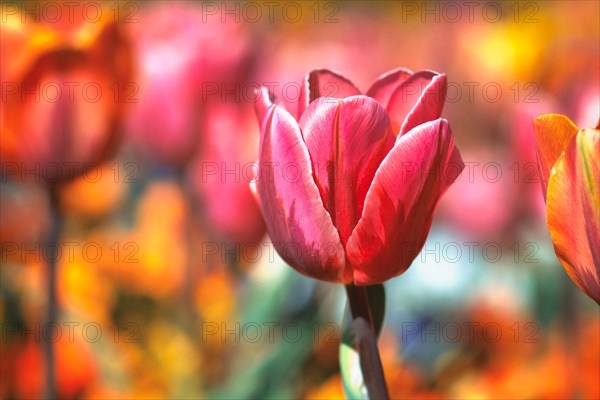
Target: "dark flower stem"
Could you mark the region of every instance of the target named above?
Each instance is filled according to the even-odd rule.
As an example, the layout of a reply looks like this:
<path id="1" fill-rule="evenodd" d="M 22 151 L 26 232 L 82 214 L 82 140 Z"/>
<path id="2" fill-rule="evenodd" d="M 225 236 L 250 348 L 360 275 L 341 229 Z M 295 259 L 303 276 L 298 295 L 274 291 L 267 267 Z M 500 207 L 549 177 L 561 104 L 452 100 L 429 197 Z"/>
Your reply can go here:
<path id="1" fill-rule="evenodd" d="M 51 216 L 50 229 L 47 240 L 47 279 L 47 293 L 48 297 L 47 306 L 47 328 L 56 326 L 58 318 L 57 289 L 57 266 L 59 250 L 59 241 L 62 224 L 58 201 L 58 194 L 56 188 L 51 188 L 49 193 L 50 201 L 50 212 Z M 46 366 L 46 384 L 47 398 L 52 400 L 58 398 L 57 390 L 55 346 L 52 341 L 47 340 L 44 342 Z"/>
<path id="2" fill-rule="evenodd" d="M 353 331 L 354 342 L 354 346 L 359 355 L 361 369 L 363 377 L 368 393 L 370 399 L 389 399 L 382 365 L 377 344 L 377 336 L 368 299 L 367 288 L 363 286 L 346 285 L 346 290 L 353 322 L 349 325 Z"/>

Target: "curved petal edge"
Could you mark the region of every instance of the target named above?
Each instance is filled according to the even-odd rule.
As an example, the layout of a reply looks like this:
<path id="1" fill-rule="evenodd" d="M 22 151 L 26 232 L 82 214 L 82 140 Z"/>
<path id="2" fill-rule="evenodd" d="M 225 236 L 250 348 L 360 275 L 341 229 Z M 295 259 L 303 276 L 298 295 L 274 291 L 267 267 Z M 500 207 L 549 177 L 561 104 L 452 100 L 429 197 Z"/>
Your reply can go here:
<path id="1" fill-rule="evenodd" d="M 346 257 L 353 271 L 355 285 L 369 285 L 382 282 L 400 274 L 408 268 L 423 246 L 430 228 L 434 210 L 440 197 L 458 177 L 465 166 L 455 145 L 451 129 L 446 120 L 439 119 L 418 126 L 399 139 L 382 163 L 377 172 L 367 195 L 362 216 L 346 245 Z"/>
<path id="2" fill-rule="evenodd" d="M 258 174 L 256 185 L 263 214 L 273 245 L 284 260 L 301 273 L 314 278 L 334 282 L 344 282 L 345 260 L 343 247 L 339 235 L 322 203 L 317 187 L 314 181 L 309 154 L 302 138 L 299 126 L 292 116 L 286 111 L 277 106 L 271 106 L 262 126 L 258 167 Z"/>

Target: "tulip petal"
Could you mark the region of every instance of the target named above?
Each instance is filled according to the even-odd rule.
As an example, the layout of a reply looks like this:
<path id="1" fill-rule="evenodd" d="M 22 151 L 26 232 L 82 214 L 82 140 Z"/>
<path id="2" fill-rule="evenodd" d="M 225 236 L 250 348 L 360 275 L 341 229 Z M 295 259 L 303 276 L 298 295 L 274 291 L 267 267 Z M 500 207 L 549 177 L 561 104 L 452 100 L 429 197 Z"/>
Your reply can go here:
<path id="1" fill-rule="evenodd" d="M 361 91 L 348 79 L 339 73 L 325 69 L 310 71 L 305 78 L 302 85 L 298 105 L 298 117 L 299 119 L 310 103 L 320 97 L 330 97 L 342 99 L 348 97 L 361 94 Z"/>
<path id="2" fill-rule="evenodd" d="M 586 129 L 579 132 L 556 162 L 550 173 L 547 202 L 547 221 L 556 254 L 570 277 L 586 294 L 600 304 L 600 185 L 600 130 Z"/>
<path id="3" fill-rule="evenodd" d="M 390 99 L 393 94 L 400 85 L 413 75 L 413 72 L 404 68 L 397 68 L 382 75 L 375 81 L 367 91 L 366 95 L 375 99 L 383 106 L 387 109 Z"/>
<path id="4" fill-rule="evenodd" d="M 578 132 L 578 128 L 568 117 L 558 114 L 546 114 L 536 117 L 533 122 L 535 135 L 537 144 L 538 162 L 542 184 L 544 199 L 547 197 L 548 185 L 551 170 L 559 157 L 567 148 L 569 144 Z"/>
<path id="5" fill-rule="evenodd" d="M 315 180 L 323 202 L 341 236 L 342 242 L 345 244 L 361 215 L 366 195 L 378 167 L 393 145 L 395 138 L 391 129 L 388 115 L 380 104 L 368 97 L 361 95 L 340 99 L 322 97 L 311 103 L 302 116 L 299 122 L 312 162 Z"/>
<path id="6" fill-rule="evenodd" d="M 441 115 L 445 100 L 447 83 L 445 75 L 430 71 L 420 71 L 415 73 L 400 84 L 391 96 L 387 105 L 385 106 L 390 115 L 394 132 L 398 132 L 398 136 L 401 136 L 420 124 L 438 119 Z"/>
<path id="7" fill-rule="evenodd" d="M 266 87 L 262 87 L 256 91 L 256 96 L 255 109 L 257 117 L 259 122 L 259 126 L 262 126 L 266 116 L 267 116 L 270 106 L 273 105 L 273 96 L 271 95 Z"/>
<path id="8" fill-rule="evenodd" d="M 405 135 L 400 137 L 379 168 L 367 194 L 362 216 L 346 245 L 347 267 L 353 268 L 354 282 L 358 285 L 369 285 L 382 282 L 403 272 L 408 268 L 424 244 L 432 221 L 433 212 L 440 197 L 456 179 L 464 167 L 460 154 L 455 147 L 452 132 L 446 120 L 439 119 L 418 126 Z"/>
<path id="9" fill-rule="evenodd" d="M 262 210 L 270 237 L 276 249 L 285 261 L 300 272 L 310 277 L 333 282 L 344 282 L 345 258 L 339 235 L 321 201 L 317 187 L 313 180 L 309 154 L 303 141 L 298 124 L 288 112 L 272 104 L 262 125 L 257 185 Z"/>

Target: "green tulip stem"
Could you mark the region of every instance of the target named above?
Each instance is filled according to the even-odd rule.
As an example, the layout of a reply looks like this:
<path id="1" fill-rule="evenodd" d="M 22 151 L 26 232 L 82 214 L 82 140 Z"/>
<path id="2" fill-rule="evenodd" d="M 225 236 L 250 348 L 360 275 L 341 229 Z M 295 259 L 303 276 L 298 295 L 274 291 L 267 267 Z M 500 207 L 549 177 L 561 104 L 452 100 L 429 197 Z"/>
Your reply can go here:
<path id="1" fill-rule="evenodd" d="M 352 317 L 351 330 L 352 328 L 353 344 L 355 349 L 359 355 L 360 365 L 367 391 L 370 399 L 389 399 L 384 373 L 377 344 L 377 336 L 369 303 L 368 298 L 367 288 L 363 286 L 345 285 Z"/>

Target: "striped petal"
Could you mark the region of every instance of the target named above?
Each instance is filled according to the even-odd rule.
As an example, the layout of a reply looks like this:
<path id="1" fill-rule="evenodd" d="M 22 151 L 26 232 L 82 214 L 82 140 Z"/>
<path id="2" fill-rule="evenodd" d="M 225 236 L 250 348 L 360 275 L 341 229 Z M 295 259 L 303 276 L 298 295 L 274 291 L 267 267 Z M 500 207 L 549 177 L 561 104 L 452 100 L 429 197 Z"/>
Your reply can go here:
<path id="1" fill-rule="evenodd" d="M 387 107 L 391 97 L 399 86 L 412 76 L 413 72 L 404 68 L 398 68 L 382 75 L 371 85 L 366 94 L 376 100 L 385 107 Z"/>
<path id="2" fill-rule="evenodd" d="M 561 154 L 566 150 L 569 144 L 578 132 L 578 128 L 575 125 L 568 117 L 558 114 L 545 114 L 534 119 L 533 125 L 537 144 L 538 162 L 542 184 L 544 199 L 546 199 L 548 188 L 548 181 L 550 176 L 550 172 Z"/>
<path id="3" fill-rule="evenodd" d="M 447 85 L 446 76 L 432 71 L 419 71 L 410 76 L 399 85 L 390 97 L 388 102 L 383 104 L 390 115 L 394 132 L 398 132 L 398 136 L 401 136 L 420 124 L 438 119 L 441 115 L 445 100 Z"/>
<path id="4" fill-rule="evenodd" d="M 348 79 L 339 73 L 325 69 L 310 71 L 305 78 L 302 85 L 298 105 L 298 117 L 299 119 L 310 103 L 320 97 L 329 97 L 341 99 L 352 96 L 361 94 L 360 90 Z"/>
<path id="5" fill-rule="evenodd" d="M 391 129 L 387 113 L 376 101 L 366 96 L 361 95 L 338 99 L 322 97 L 311 103 L 302 116 L 299 122 L 312 162 L 315 180 L 323 202 L 341 236 L 342 243 L 346 243 L 361 215 L 366 195 L 378 167 L 393 145 L 395 138 Z"/>
<path id="6" fill-rule="evenodd" d="M 547 221 L 556 254 L 570 277 L 586 294 L 600 304 L 600 138 L 600 130 L 587 129 L 579 131 L 563 153 L 559 157 L 550 173 L 547 198 Z M 553 151 L 556 147 L 550 147 Z"/>
<path id="7" fill-rule="evenodd" d="M 269 93 L 267 87 L 261 87 L 256 93 L 255 111 L 259 122 L 259 126 L 262 126 L 270 108 L 273 104 L 274 99 L 271 93 Z"/>
<path id="8" fill-rule="evenodd" d="M 405 136 L 400 137 L 379 168 L 367 194 L 362 216 L 346 245 L 347 260 L 353 270 L 355 284 L 366 285 L 380 283 L 405 271 L 423 246 L 431 225 L 434 209 L 440 197 L 459 175 L 464 166 L 458 151 L 455 147 L 452 132 L 446 120 L 439 119 L 416 127 Z"/>
<path id="9" fill-rule="evenodd" d="M 345 256 L 339 235 L 322 203 L 317 187 L 314 182 L 309 154 L 302 138 L 298 124 L 288 112 L 275 105 L 270 105 L 262 124 L 257 183 L 257 189 L 263 214 L 270 237 L 277 251 L 287 263 L 303 274 L 313 278 L 334 282 L 344 282 Z"/>

